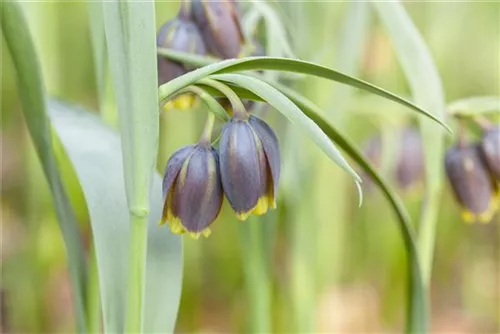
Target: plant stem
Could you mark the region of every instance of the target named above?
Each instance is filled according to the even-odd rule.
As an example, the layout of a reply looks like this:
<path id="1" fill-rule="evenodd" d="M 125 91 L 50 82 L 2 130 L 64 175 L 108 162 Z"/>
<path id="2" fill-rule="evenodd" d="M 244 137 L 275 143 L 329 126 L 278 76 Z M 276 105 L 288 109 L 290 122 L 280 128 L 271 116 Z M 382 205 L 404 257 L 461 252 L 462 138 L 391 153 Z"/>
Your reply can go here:
<path id="1" fill-rule="evenodd" d="M 215 121 L 215 115 L 212 113 L 208 113 L 207 118 L 202 135 L 201 136 L 199 142 L 208 146 L 208 148 L 211 144 L 211 141 L 212 133 Z"/>
<path id="2" fill-rule="evenodd" d="M 125 329 L 127 333 L 138 333 L 142 332 L 142 318 L 143 302 L 144 298 L 143 294 L 145 282 L 145 272 L 147 248 L 147 230 L 148 216 L 147 212 L 141 213 L 130 212 L 131 226 L 131 236 L 129 266 L 129 280 L 128 291 L 127 316 Z"/>
<path id="3" fill-rule="evenodd" d="M 253 333 L 271 333 L 271 325 L 270 314 L 271 310 L 269 276 L 269 267 L 267 262 L 264 242 L 263 237 L 263 226 L 260 218 L 254 217 L 250 217 L 248 222 L 243 223 L 240 229 L 241 233 L 244 259 L 243 264 L 246 278 L 245 282 L 247 291 L 248 304 L 250 309 L 249 322 L 251 327 L 250 330 Z"/>
<path id="4" fill-rule="evenodd" d="M 227 97 L 231 104 L 235 117 L 239 119 L 247 119 L 248 115 L 245 107 L 241 100 L 235 92 L 230 88 L 226 85 L 220 82 L 209 78 L 205 78 L 201 80 L 200 79 L 199 83 L 214 88 L 218 90 Z"/>

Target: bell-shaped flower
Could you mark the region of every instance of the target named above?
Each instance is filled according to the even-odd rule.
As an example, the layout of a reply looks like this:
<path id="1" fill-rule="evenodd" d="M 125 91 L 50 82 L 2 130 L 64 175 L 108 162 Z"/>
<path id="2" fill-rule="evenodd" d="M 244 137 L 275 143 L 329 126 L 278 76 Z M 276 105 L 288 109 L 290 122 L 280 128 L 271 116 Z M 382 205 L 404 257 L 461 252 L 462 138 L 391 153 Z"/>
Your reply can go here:
<path id="1" fill-rule="evenodd" d="M 456 199 L 462 208 L 462 217 L 464 221 L 472 223 L 477 222 L 488 223 L 495 213 L 498 207 L 498 190 L 496 184 L 492 179 L 482 159 L 479 145 L 461 146 L 450 147 L 445 156 L 445 170 Z"/>
<path id="2" fill-rule="evenodd" d="M 208 50 L 212 54 L 223 59 L 236 58 L 240 55 L 244 41 L 244 36 L 242 31 L 240 17 L 236 2 L 229 0 L 208 1 L 206 0 L 192 0 L 192 9 L 194 21 L 198 26 L 202 34 Z"/>
<path id="3" fill-rule="evenodd" d="M 269 207 L 276 208 L 276 197 L 280 174 L 280 153 L 278 140 L 273 130 L 263 120 L 251 115 L 248 119 L 232 118 L 224 127 L 219 145 L 220 155 L 221 178 L 224 192 L 238 219 L 244 220 L 252 213 L 259 215 L 266 213 Z"/>
<path id="4" fill-rule="evenodd" d="M 200 143 L 195 145 L 188 145 L 176 151 L 168 161 L 163 180 L 163 191 L 164 201 L 163 214 L 161 223 L 168 223 L 173 233 L 181 234 L 186 232 L 192 237 L 197 238 L 201 235 L 207 236 L 211 233 L 209 227 L 217 217 L 223 201 L 223 196 L 218 153 L 214 148 Z"/>

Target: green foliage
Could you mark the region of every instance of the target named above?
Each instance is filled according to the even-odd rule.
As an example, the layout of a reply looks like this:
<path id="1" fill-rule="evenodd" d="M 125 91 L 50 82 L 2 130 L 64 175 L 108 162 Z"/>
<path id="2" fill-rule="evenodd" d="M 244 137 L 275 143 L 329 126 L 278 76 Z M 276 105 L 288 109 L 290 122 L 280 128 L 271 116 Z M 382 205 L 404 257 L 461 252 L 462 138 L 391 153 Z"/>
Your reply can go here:
<path id="1" fill-rule="evenodd" d="M 134 229 L 130 227 L 125 192 L 121 141 L 117 132 L 105 124 L 95 115 L 79 107 L 52 100 L 49 104 L 49 115 L 55 131 L 60 139 L 76 172 L 84 193 L 89 212 L 96 253 L 103 310 L 103 322 L 105 330 L 111 332 L 123 332 L 126 316 L 126 296 L 128 271 L 130 265 L 128 257 L 131 233 Z M 173 235 L 166 228 L 158 229 L 158 223 L 161 217 L 162 200 L 161 179 L 157 173 L 153 178 L 150 212 L 147 229 L 148 240 L 145 279 L 146 287 L 144 301 L 144 332 L 173 332 L 179 303 L 182 274 L 182 247 L 180 237 Z"/>
<path id="2" fill-rule="evenodd" d="M 52 148 L 49 122 L 46 113 L 46 96 L 35 49 L 20 5 L 16 1 L 0 2 L 1 23 L 2 31 L 15 66 L 24 114 L 27 125 L 52 193 L 56 210 L 68 257 L 68 262 L 75 301 L 75 310 L 77 317 L 78 332 L 82 333 L 86 332 L 85 299 L 86 270 L 83 246 L 79 234 L 77 221 L 63 186 Z"/>

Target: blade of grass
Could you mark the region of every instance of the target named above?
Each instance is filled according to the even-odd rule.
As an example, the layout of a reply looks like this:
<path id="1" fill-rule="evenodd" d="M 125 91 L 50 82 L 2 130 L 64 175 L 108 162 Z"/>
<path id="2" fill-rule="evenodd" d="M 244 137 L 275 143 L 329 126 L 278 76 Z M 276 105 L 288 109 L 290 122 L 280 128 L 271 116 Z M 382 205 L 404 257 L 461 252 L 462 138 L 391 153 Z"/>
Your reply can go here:
<path id="1" fill-rule="evenodd" d="M 409 108 L 437 122 L 450 131 L 443 121 L 437 118 L 431 113 L 404 99 L 390 92 L 364 81 L 326 67 L 309 62 L 293 59 L 269 57 L 250 57 L 235 59 L 231 59 L 213 63 L 213 58 L 208 58 L 192 55 L 188 53 L 174 51 L 167 49 L 159 49 L 158 54 L 165 56 L 173 60 L 188 64 L 194 66 L 205 66 L 175 79 L 159 87 L 159 99 L 163 100 L 168 98 L 179 90 L 209 75 L 254 70 L 272 70 L 306 74 L 323 78 L 364 90 L 393 101 Z"/>
<path id="2" fill-rule="evenodd" d="M 108 69 L 108 64 L 106 44 L 104 31 L 103 8 L 103 4 L 101 0 L 95 0 L 87 3 L 88 14 L 89 18 L 89 27 L 92 46 L 93 62 L 95 70 L 96 81 L 100 110 L 101 114 L 105 109 L 104 100 L 105 102 L 106 84 L 106 76 Z"/>
<path id="3" fill-rule="evenodd" d="M 77 325 L 77 332 L 86 333 L 85 295 L 86 269 L 83 246 L 78 229 L 78 223 L 60 179 L 60 175 L 52 148 L 49 122 L 47 118 L 45 90 L 37 56 L 29 30 L 21 8 L 17 1 L 1 1 L 0 6 L 0 12 L 2 32 L 11 55 L 17 75 L 19 92 L 27 125 L 54 199 L 54 203 L 68 258 L 68 266 L 73 293 Z"/>
<path id="4" fill-rule="evenodd" d="M 408 275 L 412 281 L 409 283 L 410 293 L 407 303 L 406 315 L 410 323 L 422 324 L 422 333 L 427 326 L 428 304 L 422 277 L 416 238 L 409 216 L 401 200 L 379 173 L 368 160 L 354 144 L 334 126 L 328 122 L 322 111 L 313 103 L 298 93 L 289 88 L 279 84 L 272 84 L 282 93 L 286 96 L 302 110 L 306 116 L 316 123 L 327 136 L 334 142 L 363 169 L 366 174 L 372 178 L 375 184 L 379 187 L 394 211 L 398 219 L 399 226 L 409 260 L 408 271 Z M 231 88 L 241 97 L 258 101 L 264 101 L 261 97 L 245 88 L 234 86 Z"/>
<path id="5" fill-rule="evenodd" d="M 142 332 L 144 284 L 147 242 L 147 224 L 150 207 L 149 198 L 152 177 L 156 163 L 159 131 L 156 60 L 155 21 L 154 2 L 131 2 L 109 1 L 103 4 L 106 38 L 118 108 L 124 165 L 124 171 L 127 201 L 130 215 L 131 233 L 130 261 L 126 327 L 127 332 Z"/>
<path id="6" fill-rule="evenodd" d="M 55 130 L 74 168 L 88 206 L 97 262 L 103 314 L 104 333 L 123 333 L 126 314 L 126 300 L 127 278 L 129 267 L 127 255 L 129 247 L 131 229 L 129 221 L 125 191 L 122 154 L 120 138 L 117 131 L 106 125 L 94 112 L 90 112 L 76 106 L 56 101 L 49 101 L 49 114 Z M 157 224 L 161 216 L 162 199 L 161 178 L 157 173 L 153 179 L 153 190 L 151 198 L 151 212 L 148 223 L 148 245 L 146 265 L 146 287 L 144 305 L 144 333 L 173 333 L 181 290 L 182 262 L 182 251 L 181 238 L 165 228 L 159 228 Z"/>
<path id="7" fill-rule="evenodd" d="M 265 100 L 272 106 L 283 114 L 293 123 L 306 133 L 331 159 L 352 176 L 356 182 L 361 182 L 361 180 L 355 171 L 348 164 L 334 145 L 317 125 L 304 115 L 301 110 L 275 88 L 268 84 L 256 78 L 237 74 L 221 74 L 212 76 L 214 79 L 232 83 L 251 91 Z"/>
<path id="8" fill-rule="evenodd" d="M 479 96 L 477 97 L 471 97 L 458 100 L 452 102 L 448 104 L 447 110 L 450 115 L 465 116 L 471 117 L 480 115 L 485 114 L 489 114 L 497 112 L 500 112 L 500 96 Z"/>
<path id="9" fill-rule="evenodd" d="M 442 83 L 431 55 L 421 35 L 401 4 L 396 2 L 387 3 L 373 2 L 379 16 L 384 25 L 395 48 L 396 53 L 411 88 L 412 95 L 417 103 L 432 111 L 437 118 L 442 118 L 445 111 L 445 101 Z M 443 182 L 442 175 L 442 167 L 444 151 L 444 133 L 431 122 L 421 120 L 420 126 L 424 143 L 426 189 L 421 214 L 419 228 L 419 249 L 422 260 L 422 274 L 425 285 L 427 289 L 431 278 L 437 219 Z M 418 324 L 409 324 L 411 332 L 421 332 L 425 327 L 414 327 Z"/>
<path id="10" fill-rule="evenodd" d="M 345 151 L 371 178 L 378 186 L 391 205 L 398 219 L 399 226 L 409 260 L 408 271 L 408 275 L 410 278 L 409 286 L 411 290 L 408 300 L 407 313 L 408 323 L 415 324 L 415 328 L 420 329 L 419 333 L 425 332 L 427 327 L 427 317 L 428 311 L 427 298 L 422 280 L 419 256 L 417 248 L 416 237 L 409 216 L 400 199 L 370 163 L 349 139 L 328 122 L 322 114 L 321 110 L 311 102 L 290 89 L 280 85 L 278 89 L 298 106 L 312 120 L 322 129 L 329 138 Z"/>

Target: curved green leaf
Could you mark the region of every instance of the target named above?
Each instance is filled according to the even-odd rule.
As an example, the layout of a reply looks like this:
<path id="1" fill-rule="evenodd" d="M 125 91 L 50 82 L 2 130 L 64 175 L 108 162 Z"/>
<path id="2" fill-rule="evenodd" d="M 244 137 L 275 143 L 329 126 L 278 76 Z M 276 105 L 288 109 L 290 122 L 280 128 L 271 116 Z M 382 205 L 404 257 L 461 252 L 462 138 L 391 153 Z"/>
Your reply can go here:
<path id="1" fill-rule="evenodd" d="M 313 121 L 324 131 L 326 135 L 346 152 L 371 178 L 378 186 L 393 208 L 398 218 L 399 226 L 404 242 L 406 251 L 409 258 L 408 274 L 411 280 L 411 298 L 408 304 L 407 317 L 409 322 L 423 322 L 425 327 L 426 322 L 426 318 L 414 318 L 424 316 L 428 313 L 428 307 L 426 294 L 421 273 L 420 262 L 417 247 L 415 234 L 413 230 L 409 216 L 400 199 L 387 183 L 370 163 L 349 139 L 328 122 L 322 114 L 321 110 L 310 101 L 290 89 L 280 85 L 278 89 L 292 101 Z"/>
<path id="2" fill-rule="evenodd" d="M 210 76 L 215 79 L 235 84 L 248 90 L 259 96 L 284 115 L 293 123 L 304 131 L 330 158 L 353 177 L 357 182 L 361 182 L 360 178 L 344 159 L 341 154 L 321 129 L 302 112 L 298 107 L 271 85 L 253 77 L 236 74 L 221 74 Z"/>
<path id="3" fill-rule="evenodd" d="M 44 86 L 36 52 L 20 5 L 15 1 L 0 1 L 0 18 L 2 30 L 9 51 L 12 57 L 18 80 L 18 88 L 28 129 L 48 182 L 53 198 L 59 225 L 61 230 L 68 258 L 68 267 L 73 291 L 77 325 L 78 333 L 86 333 L 85 296 L 86 267 L 85 260 L 85 255 L 78 229 L 78 223 L 63 186 L 52 147 L 49 123 L 46 112 L 46 99 Z"/>
<path id="4" fill-rule="evenodd" d="M 484 114 L 488 114 L 496 112 L 500 112 L 500 96 L 480 96 L 476 97 L 471 97 L 458 100 L 454 101 L 448 105 L 447 110 L 450 115 L 467 117 L 471 117 Z"/>
<path id="5" fill-rule="evenodd" d="M 331 80 L 357 88 L 370 92 L 403 105 L 437 122 L 450 131 L 448 127 L 439 119 L 431 113 L 400 97 L 383 89 L 371 84 L 342 73 L 323 66 L 308 62 L 294 59 L 266 57 L 245 57 L 247 58 L 233 59 L 226 60 L 203 67 L 177 78 L 159 87 L 160 100 L 167 98 L 179 90 L 209 75 L 254 70 L 275 70 L 307 74 Z M 183 63 L 187 63 L 195 66 L 206 65 L 211 60 L 198 56 L 194 56 L 188 53 L 178 52 L 167 49 L 161 49 L 159 53 L 172 59 Z"/>
<path id="6" fill-rule="evenodd" d="M 408 267 L 408 274 L 411 280 L 412 291 L 411 300 L 408 304 L 407 315 L 409 321 L 415 314 L 424 315 L 428 313 L 428 307 L 426 295 L 421 274 L 420 262 L 417 250 L 416 237 L 409 216 L 400 199 L 369 161 L 362 154 L 351 141 L 331 124 L 327 120 L 320 109 L 313 103 L 298 93 L 289 88 L 280 84 L 272 83 L 275 87 L 301 109 L 303 113 L 319 126 L 320 129 L 334 142 L 342 149 L 370 176 L 380 189 L 389 202 L 396 214 L 407 254 L 410 260 L 410 264 Z M 238 86 L 230 87 L 241 97 L 248 99 L 259 101 L 263 101 L 262 98 L 246 88 Z"/>
<path id="7" fill-rule="evenodd" d="M 128 259 L 131 228 L 129 222 L 124 180 L 121 142 L 117 132 L 104 124 L 97 116 L 81 108 L 51 100 L 49 104 L 49 113 L 54 128 L 64 147 L 80 181 L 88 207 L 96 252 L 104 322 L 106 332 L 123 332 L 126 314 L 126 295 L 129 263 Z M 182 252 L 181 237 L 171 234 L 168 228 L 160 228 L 157 224 L 161 216 L 162 199 L 161 178 L 157 173 L 153 179 L 151 202 L 151 210 L 148 226 L 148 243 L 146 263 L 146 287 L 144 305 L 144 332 L 157 333 L 173 332 L 181 293 L 182 263 Z"/>

